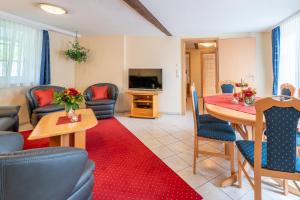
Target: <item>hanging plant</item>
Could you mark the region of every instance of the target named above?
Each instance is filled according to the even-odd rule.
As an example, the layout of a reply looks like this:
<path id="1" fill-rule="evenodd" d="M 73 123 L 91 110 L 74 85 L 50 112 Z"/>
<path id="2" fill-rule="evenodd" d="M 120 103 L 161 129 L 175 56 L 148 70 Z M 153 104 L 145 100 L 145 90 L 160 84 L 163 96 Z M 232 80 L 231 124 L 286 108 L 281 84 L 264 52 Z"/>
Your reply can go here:
<path id="1" fill-rule="evenodd" d="M 86 62 L 87 58 L 88 58 L 88 54 L 89 50 L 79 44 L 77 34 L 76 32 L 75 42 L 70 42 L 71 46 L 72 47 L 65 51 L 65 56 L 70 59 L 75 61 L 80 64 Z"/>

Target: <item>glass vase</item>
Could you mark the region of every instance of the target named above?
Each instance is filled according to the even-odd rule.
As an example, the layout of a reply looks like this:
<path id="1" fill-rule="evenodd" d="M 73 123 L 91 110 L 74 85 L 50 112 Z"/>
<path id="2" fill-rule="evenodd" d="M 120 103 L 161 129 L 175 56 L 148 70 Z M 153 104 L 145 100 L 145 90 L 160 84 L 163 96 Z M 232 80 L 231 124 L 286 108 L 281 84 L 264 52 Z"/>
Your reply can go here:
<path id="1" fill-rule="evenodd" d="M 252 97 L 244 97 L 244 105 L 246 106 L 250 106 L 254 105 L 255 101 L 255 96 L 250 96 Z"/>

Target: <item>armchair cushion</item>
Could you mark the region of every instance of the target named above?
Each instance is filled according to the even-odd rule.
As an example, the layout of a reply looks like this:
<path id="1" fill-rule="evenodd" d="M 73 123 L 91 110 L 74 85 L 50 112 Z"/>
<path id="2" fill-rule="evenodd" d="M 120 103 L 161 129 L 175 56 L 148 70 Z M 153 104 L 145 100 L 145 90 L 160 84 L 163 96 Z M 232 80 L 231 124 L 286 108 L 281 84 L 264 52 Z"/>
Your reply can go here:
<path id="1" fill-rule="evenodd" d="M 1 118 L 0 119 L 0 131 L 15 131 L 16 121 L 14 118 L 7 117 L 3 117 Z"/>
<path id="2" fill-rule="evenodd" d="M 115 100 L 109 99 L 104 99 L 102 100 L 88 101 L 86 101 L 86 105 L 90 106 L 105 105 L 115 104 Z"/>
<path id="3" fill-rule="evenodd" d="M 17 116 L 20 109 L 20 106 L 0 106 L 0 117 L 10 117 L 12 118 Z"/>
<path id="4" fill-rule="evenodd" d="M 47 106 L 48 105 L 52 104 L 54 97 L 54 89 L 52 88 L 48 88 L 50 89 L 40 90 L 36 90 L 35 89 L 34 94 L 38 102 L 39 107 Z"/>
<path id="5" fill-rule="evenodd" d="M 6 153 L 11 152 L 18 151 L 22 150 L 24 141 L 23 138 L 24 137 L 20 134 L 15 132 L 4 131 L 0 131 L 0 153 Z"/>
<path id="6" fill-rule="evenodd" d="M 37 114 L 38 113 L 48 113 L 53 112 L 60 111 L 64 110 L 64 106 L 62 105 L 50 104 L 52 105 L 42 106 L 44 107 L 39 107 L 33 110 L 33 113 Z"/>
<path id="7" fill-rule="evenodd" d="M 108 86 L 106 85 L 104 86 L 93 86 L 91 87 L 92 93 L 92 98 L 93 102 L 95 100 L 100 100 L 107 99 L 109 98 L 108 93 Z"/>

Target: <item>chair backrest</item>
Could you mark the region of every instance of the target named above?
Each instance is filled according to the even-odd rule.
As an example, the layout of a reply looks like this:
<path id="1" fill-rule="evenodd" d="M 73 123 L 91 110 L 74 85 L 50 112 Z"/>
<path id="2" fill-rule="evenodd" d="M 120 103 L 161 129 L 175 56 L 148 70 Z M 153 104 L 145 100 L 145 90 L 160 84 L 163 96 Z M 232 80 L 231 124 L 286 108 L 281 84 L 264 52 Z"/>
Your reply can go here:
<path id="1" fill-rule="evenodd" d="M 300 99 L 291 98 L 284 100 L 280 97 L 269 98 L 265 98 L 257 101 L 255 105 L 256 111 L 256 121 L 255 144 L 255 156 L 254 154 L 255 161 L 254 166 L 260 166 L 261 160 L 261 151 L 263 131 L 265 136 L 267 136 L 267 167 L 268 169 L 286 172 L 295 172 L 296 164 L 296 138 L 298 122 L 300 117 Z M 264 117 L 266 125 L 264 131 Z"/>
<path id="2" fill-rule="evenodd" d="M 290 96 L 294 96 L 295 91 L 296 89 L 292 84 L 288 83 L 283 83 L 285 84 L 281 84 L 280 89 L 280 95 Z"/>
<path id="3" fill-rule="evenodd" d="M 38 200 L 45 199 L 66 200 L 71 194 L 84 170 L 85 165 L 87 161 L 87 155 L 86 151 L 73 148 L 44 148 L 42 149 L 38 149 L 13 152 L 15 153 L 0 154 L 0 176 L 1 180 L 0 185 L 0 199 L 7 200 L 11 199 Z"/>
<path id="4" fill-rule="evenodd" d="M 198 95 L 195 87 L 195 83 L 194 85 L 193 81 L 190 87 L 190 89 L 192 97 L 192 108 L 193 112 L 194 126 L 194 132 L 196 136 L 197 134 L 198 126 L 200 122 L 200 115 L 199 110 Z"/>
<path id="5" fill-rule="evenodd" d="M 35 96 L 34 91 L 39 90 L 44 90 L 48 89 L 53 88 L 55 92 L 59 92 L 64 91 L 65 88 L 64 87 L 49 85 L 38 85 L 40 86 L 35 86 L 27 90 L 25 95 L 26 97 L 27 103 L 29 114 L 29 118 L 31 118 L 32 110 L 33 110 L 38 107 L 38 101 Z"/>
<path id="6" fill-rule="evenodd" d="M 84 97 L 86 101 L 91 101 L 92 99 L 92 86 L 108 86 L 109 90 L 108 88 L 109 97 L 110 99 L 117 100 L 117 99 L 119 92 L 118 87 L 116 85 L 109 83 L 99 83 L 92 85 L 87 88 L 83 93 Z"/>
<path id="7" fill-rule="evenodd" d="M 219 83 L 219 87 L 221 91 L 223 94 L 230 93 L 234 93 L 235 91 L 235 84 L 234 82 L 229 80 L 224 80 L 226 81 L 220 81 Z"/>

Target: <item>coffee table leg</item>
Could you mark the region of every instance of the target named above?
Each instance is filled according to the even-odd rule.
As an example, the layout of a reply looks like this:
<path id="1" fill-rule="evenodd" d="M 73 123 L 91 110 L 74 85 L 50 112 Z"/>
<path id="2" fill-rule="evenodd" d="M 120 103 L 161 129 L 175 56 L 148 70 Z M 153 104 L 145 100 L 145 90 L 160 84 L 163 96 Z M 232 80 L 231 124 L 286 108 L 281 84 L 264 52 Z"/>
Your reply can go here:
<path id="1" fill-rule="evenodd" d="M 66 134 L 64 135 L 52 137 L 50 137 L 49 146 L 52 147 L 58 147 L 56 146 L 66 147 L 70 146 L 70 135 L 68 134 Z"/>
<path id="2" fill-rule="evenodd" d="M 79 148 L 85 149 L 86 147 L 86 132 L 84 131 L 80 131 L 82 132 L 78 132 L 74 133 L 74 147 Z"/>

